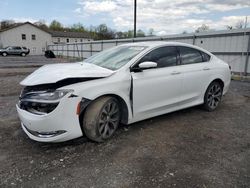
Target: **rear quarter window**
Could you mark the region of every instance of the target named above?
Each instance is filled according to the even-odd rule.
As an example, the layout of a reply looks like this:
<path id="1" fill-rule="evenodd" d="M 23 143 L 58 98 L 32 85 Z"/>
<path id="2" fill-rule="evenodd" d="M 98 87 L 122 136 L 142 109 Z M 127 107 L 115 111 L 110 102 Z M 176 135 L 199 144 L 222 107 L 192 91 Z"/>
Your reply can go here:
<path id="1" fill-rule="evenodd" d="M 208 62 L 210 59 L 210 55 L 209 55 L 202 51 L 198 50 L 194 48 L 182 46 L 179 46 L 178 48 L 180 55 L 181 60 L 181 64 L 193 64 L 197 63 Z"/>
<path id="2" fill-rule="evenodd" d="M 204 52 L 200 51 L 202 55 L 203 62 L 207 62 L 210 61 L 211 56 Z"/>
<path id="3" fill-rule="evenodd" d="M 182 47 L 178 47 L 181 59 L 181 64 L 191 64 L 203 62 L 202 56 L 200 52 L 200 51 L 197 50 L 189 47 L 180 46 Z"/>

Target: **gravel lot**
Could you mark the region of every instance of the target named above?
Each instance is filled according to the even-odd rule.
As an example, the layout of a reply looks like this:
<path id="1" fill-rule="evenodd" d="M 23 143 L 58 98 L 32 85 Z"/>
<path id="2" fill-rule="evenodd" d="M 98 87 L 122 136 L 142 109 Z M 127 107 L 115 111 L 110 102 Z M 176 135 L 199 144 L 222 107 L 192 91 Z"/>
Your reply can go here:
<path id="1" fill-rule="evenodd" d="M 18 84 L 27 74 L 43 64 L 68 61 L 61 59 L 55 59 L 49 60 L 43 57 L 0 57 L 0 143 L 0 187 L 111 187 L 199 187 L 203 188 L 226 187 L 250 187 L 250 82 L 233 81 L 229 91 L 216 111 L 210 113 L 204 111 L 198 107 L 191 108 L 143 121 L 132 125 L 120 127 L 112 140 L 99 144 L 90 141 L 85 137 L 59 144 L 51 144 L 39 143 L 28 139 L 21 129 L 15 108 L 15 104 L 21 88 Z"/>

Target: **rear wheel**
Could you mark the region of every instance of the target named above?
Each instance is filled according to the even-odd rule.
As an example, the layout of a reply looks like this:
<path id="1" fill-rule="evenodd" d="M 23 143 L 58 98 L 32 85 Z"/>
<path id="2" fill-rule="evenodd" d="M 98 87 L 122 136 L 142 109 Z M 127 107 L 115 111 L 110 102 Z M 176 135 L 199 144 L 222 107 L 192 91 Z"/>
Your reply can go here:
<path id="1" fill-rule="evenodd" d="M 27 55 L 25 53 L 21 53 L 21 56 L 24 57 Z"/>
<path id="2" fill-rule="evenodd" d="M 4 53 L 3 51 L 2 56 L 4 56 L 4 57 L 8 55 L 5 51 Z"/>
<path id="3" fill-rule="evenodd" d="M 120 121 L 120 117 L 121 117 L 119 104 L 117 100 L 118 99 L 116 99 L 112 97 L 101 97 L 95 101 L 88 107 L 83 119 L 83 128 L 85 133 L 88 138 L 94 141 L 99 142 L 103 142 L 108 139 L 112 137 L 118 126 Z"/>
<path id="4" fill-rule="evenodd" d="M 223 88 L 219 82 L 212 82 L 208 87 L 205 94 L 204 98 L 204 102 L 203 106 L 207 111 L 211 111 L 215 110 L 218 106 L 221 100 L 223 91 Z"/>

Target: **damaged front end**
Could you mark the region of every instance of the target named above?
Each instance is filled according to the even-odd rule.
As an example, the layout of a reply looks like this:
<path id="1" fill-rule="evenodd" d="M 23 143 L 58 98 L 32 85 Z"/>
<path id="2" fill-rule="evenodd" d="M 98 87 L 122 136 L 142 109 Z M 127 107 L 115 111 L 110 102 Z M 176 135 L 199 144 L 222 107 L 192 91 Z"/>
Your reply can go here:
<path id="1" fill-rule="evenodd" d="M 19 97 L 18 103 L 16 106 L 18 115 L 20 119 L 22 128 L 29 137 L 34 140 L 44 142 L 61 142 L 82 136 L 83 132 L 80 125 L 79 118 L 84 107 L 86 107 L 90 100 L 83 98 L 76 93 L 74 84 L 81 83 L 88 81 L 104 78 L 110 76 L 113 72 L 87 63 L 82 65 L 78 63 L 68 65 L 50 65 L 40 68 L 24 79 L 20 84 L 24 87 Z"/>
<path id="2" fill-rule="evenodd" d="M 60 101 L 60 99 L 69 93 L 73 93 L 73 90 L 69 90 L 57 89 L 59 88 L 68 85 L 80 82 L 89 81 L 87 80 L 99 79 L 97 78 L 72 78 L 68 79 L 65 79 L 53 84 L 45 84 L 33 86 L 25 86 L 20 95 L 18 104 L 19 108 L 34 114 L 39 115 L 44 115 L 49 113 L 53 111 L 58 105 Z"/>
<path id="3" fill-rule="evenodd" d="M 59 103 L 60 99 L 66 95 L 68 93 L 73 91 L 71 90 L 52 90 L 38 91 L 34 91 L 26 92 L 24 91 L 28 88 L 25 88 L 22 93 L 20 97 L 19 104 L 18 104 L 20 109 L 22 109 L 34 114 L 39 115 L 43 115 L 47 114 L 51 112 L 56 108 Z"/>

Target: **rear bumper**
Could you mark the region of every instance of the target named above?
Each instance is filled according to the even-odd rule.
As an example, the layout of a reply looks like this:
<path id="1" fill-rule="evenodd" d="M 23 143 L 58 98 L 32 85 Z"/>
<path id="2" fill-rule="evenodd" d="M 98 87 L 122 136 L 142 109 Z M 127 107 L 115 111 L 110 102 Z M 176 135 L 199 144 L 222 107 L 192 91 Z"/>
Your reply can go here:
<path id="1" fill-rule="evenodd" d="M 42 115 L 38 115 L 31 113 L 19 108 L 18 104 L 16 106 L 19 118 L 20 118 L 22 128 L 27 135 L 33 140 L 41 142 L 61 142 L 73 139 L 79 137 L 83 135 L 80 125 L 78 116 L 76 113 L 76 108 L 80 98 L 67 98 L 62 101 L 58 105 L 55 110 L 48 114 Z"/>

